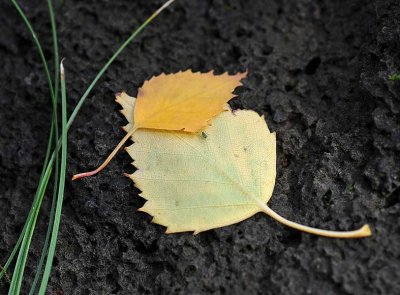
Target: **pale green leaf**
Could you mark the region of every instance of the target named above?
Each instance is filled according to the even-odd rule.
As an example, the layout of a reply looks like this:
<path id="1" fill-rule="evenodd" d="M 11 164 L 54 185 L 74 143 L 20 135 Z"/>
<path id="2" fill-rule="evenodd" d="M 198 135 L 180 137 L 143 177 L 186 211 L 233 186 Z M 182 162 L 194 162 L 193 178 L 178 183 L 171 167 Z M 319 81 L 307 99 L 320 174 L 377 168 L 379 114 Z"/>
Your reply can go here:
<path id="1" fill-rule="evenodd" d="M 141 196 L 148 201 L 139 209 L 153 216 L 153 222 L 167 227 L 167 233 L 190 231 L 197 233 L 210 229 L 233 224 L 246 219 L 258 212 L 263 212 L 286 225 L 307 232 L 328 237 L 349 238 L 364 237 L 372 234 L 367 224 L 355 231 L 342 232 L 317 229 L 295 223 L 280 216 L 266 205 L 272 195 L 276 174 L 276 144 L 275 133 L 270 132 L 263 117 L 252 111 L 246 110 L 233 111 L 227 110 L 213 119 L 210 126 L 196 134 L 188 132 L 141 129 L 136 130 L 132 137 L 134 144 L 126 149 L 134 160 L 133 164 L 139 169 L 129 176 L 142 192 Z M 121 111 L 130 122 L 125 128 L 126 132 L 132 128 L 135 99 L 121 93 L 116 99 L 125 109 Z"/>

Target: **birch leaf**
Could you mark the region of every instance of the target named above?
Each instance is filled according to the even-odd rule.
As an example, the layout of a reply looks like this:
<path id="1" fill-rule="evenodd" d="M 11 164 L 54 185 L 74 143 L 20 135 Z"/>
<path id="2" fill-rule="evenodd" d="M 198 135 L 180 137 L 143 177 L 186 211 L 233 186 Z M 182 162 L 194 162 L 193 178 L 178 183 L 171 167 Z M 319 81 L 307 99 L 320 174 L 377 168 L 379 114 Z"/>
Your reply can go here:
<path id="1" fill-rule="evenodd" d="M 344 238 L 370 236 L 370 230 L 367 225 L 356 231 L 344 232 L 328 231 L 308 227 L 287 220 L 270 209 L 266 204 L 272 196 L 276 174 L 276 146 L 275 133 L 270 132 L 263 118 L 253 111 L 241 110 L 233 113 L 230 111 L 222 113 L 212 120 L 212 125 L 203 131 L 206 135 L 175 131 L 153 130 L 137 130 L 132 137 L 134 144 L 127 148 L 129 154 L 134 160 L 133 164 L 139 169 L 129 176 L 142 192 L 141 196 L 148 201 L 139 210 L 154 216 L 153 222 L 167 227 L 167 233 L 190 231 L 195 233 L 236 223 L 248 218 L 258 212 L 263 212 L 283 223 L 297 229 L 320 235 Z M 123 111 L 131 125 L 132 119 L 129 115 L 129 111 Z"/>
<path id="2" fill-rule="evenodd" d="M 215 75 L 212 71 L 207 73 L 194 73 L 190 70 L 186 70 L 188 71 L 171 74 L 162 74 L 145 82 L 138 92 L 136 107 L 134 112 L 135 116 L 135 120 L 134 124 L 136 128 L 145 128 L 169 130 L 181 130 L 189 132 L 196 132 L 208 125 L 209 120 L 223 111 L 226 104 L 230 99 L 234 97 L 232 93 L 235 88 L 241 85 L 240 80 L 246 77 L 247 73 L 240 73 L 233 75 L 226 73 L 219 75 Z"/>
<path id="3" fill-rule="evenodd" d="M 236 87 L 241 85 L 240 80 L 246 77 L 247 72 L 230 75 L 226 73 L 219 75 L 215 75 L 212 71 L 207 73 L 194 73 L 190 70 L 173 74 L 162 74 L 144 82 L 143 86 L 139 90 L 135 108 L 122 111 L 130 114 L 129 122 L 130 123 L 126 129 L 127 134 L 114 149 L 103 163 L 95 170 L 74 175 L 72 179 L 74 180 L 94 175 L 104 169 L 127 140 L 139 129 L 148 129 L 177 130 L 191 132 L 196 132 L 207 126 L 208 121 L 226 109 L 226 105 L 229 100 L 235 96 L 232 93 Z M 125 93 L 118 93 L 116 96 L 120 103 L 127 100 L 129 96 Z M 133 113 L 135 118 L 133 121 Z"/>

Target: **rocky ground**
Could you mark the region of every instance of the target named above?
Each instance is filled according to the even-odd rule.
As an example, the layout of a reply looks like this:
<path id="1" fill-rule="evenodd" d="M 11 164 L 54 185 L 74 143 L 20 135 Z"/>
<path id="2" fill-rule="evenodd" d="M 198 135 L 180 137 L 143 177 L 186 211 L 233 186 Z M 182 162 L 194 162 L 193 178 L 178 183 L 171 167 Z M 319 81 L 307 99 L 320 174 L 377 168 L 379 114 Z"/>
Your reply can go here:
<path id="1" fill-rule="evenodd" d="M 292 230 L 261 214 L 235 225 L 202 233 L 165 235 L 163 227 L 150 223 L 151 217 L 135 211 L 144 203 L 131 182 L 121 173 L 134 171 L 129 155 L 123 152 L 98 176 L 78 182 L 67 181 L 59 242 L 48 294 L 396 294 L 400 288 L 400 83 L 388 77 L 400 71 L 400 2 L 396 0 L 353 1 L 335 0 L 202 1 L 178 0 L 175 4 L 151 24 L 129 47 L 111 67 L 87 100 L 69 133 L 68 180 L 72 174 L 96 167 L 125 134 L 120 128 L 125 122 L 114 101 L 114 93 L 123 90 L 134 96 L 144 80 L 163 72 L 173 72 L 190 68 L 199 71 L 234 72 L 248 68 L 248 78 L 231 103 L 232 107 L 251 109 L 265 116 L 270 129 L 276 132 L 278 145 L 277 184 L 270 204 L 273 209 L 289 219 L 319 228 L 350 230 L 369 222 L 374 232 L 371 238 L 356 240 L 342 240 L 317 237 Z M 31 37 L 9 1 L 1 0 L 0 5 L 0 168 L 0 263 L 5 262 L 21 230 L 31 204 L 40 174 L 51 116 L 51 108 L 46 79 Z M 162 3 L 156 0 L 124 1 L 79 1 L 55 1 L 60 40 L 60 55 L 66 58 L 68 102 L 70 112 L 93 77 L 120 43 Z M 52 53 L 50 25 L 45 1 L 24 1 L 22 5 L 42 41 L 47 57 Z M 26 273 L 32 280 L 42 245 L 51 203 L 49 194 L 43 208 Z M 29 280 L 24 283 L 24 295 L 30 284 Z M 7 292 L 4 283 L 0 292 Z"/>

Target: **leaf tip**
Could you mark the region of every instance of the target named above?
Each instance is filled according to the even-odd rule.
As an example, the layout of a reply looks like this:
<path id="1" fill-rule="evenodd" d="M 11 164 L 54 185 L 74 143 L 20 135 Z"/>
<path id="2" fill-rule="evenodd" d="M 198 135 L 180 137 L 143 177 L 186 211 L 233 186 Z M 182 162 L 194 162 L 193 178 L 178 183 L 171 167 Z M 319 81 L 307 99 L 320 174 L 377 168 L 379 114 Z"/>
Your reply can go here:
<path id="1" fill-rule="evenodd" d="M 63 63 L 65 59 L 66 58 L 63 58 L 60 63 L 60 75 L 62 80 L 64 80 L 65 75 L 65 71 L 64 68 Z"/>

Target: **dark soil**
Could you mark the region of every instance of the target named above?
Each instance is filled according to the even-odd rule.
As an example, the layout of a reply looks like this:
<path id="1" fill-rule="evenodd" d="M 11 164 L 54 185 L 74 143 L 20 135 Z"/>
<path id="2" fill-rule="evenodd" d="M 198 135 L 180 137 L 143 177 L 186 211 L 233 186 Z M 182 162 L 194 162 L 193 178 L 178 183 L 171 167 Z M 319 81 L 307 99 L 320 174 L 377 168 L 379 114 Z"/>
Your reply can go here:
<path id="1" fill-rule="evenodd" d="M 249 70 L 248 78 L 231 104 L 235 108 L 252 109 L 265 116 L 270 129 L 276 132 L 278 144 L 277 182 L 270 206 L 288 219 L 321 228 L 347 230 L 356 229 L 367 221 L 373 229 L 373 237 L 359 240 L 343 240 L 318 237 L 292 230 L 261 214 L 235 225 L 202 233 L 165 235 L 163 227 L 150 223 L 151 217 L 135 211 L 144 203 L 131 182 L 121 173 L 134 171 L 128 154 L 123 152 L 98 176 L 78 182 L 67 181 L 59 241 L 48 294 L 399 294 L 400 283 L 400 81 L 389 81 L 389 75 L 400 72 L 400 2 L 396 0 L 328 0 L 208 1 L 179 0 L 142 33 L 111 67 L 87 100 L 69 134 L 68 176 L 97 166 L 124 135 L 119 126 L 126 124 L 114 101 L 114 93 L 123 90 L 134 96 L 145 79 L 157 74 L 187 69 L 229 71 Z M 5 262 L 17 239 L 29 210 L 39 178 L 50 124 L 51 108 L 47 84 L 39 58 L 29 33 L 9 1 L 2 0 L 0 6 L 0 214 L 2 218 L 0 233 L 0 263 Z M 55 1 L 60 37 L 60 55 L 65 58 L 70 113 L 93 77 L 124 38 L 160 5 L 162 1 L 76 1 Z M 45 1 L 21 1 L 42 41 L 46 55 L 51 57 L 52 47 L 49 18 Z M 27 268 L 23 294 L 27 294 L 43 241 L 51 202 L 50 192 L 45 201 Z"/>

